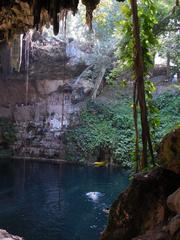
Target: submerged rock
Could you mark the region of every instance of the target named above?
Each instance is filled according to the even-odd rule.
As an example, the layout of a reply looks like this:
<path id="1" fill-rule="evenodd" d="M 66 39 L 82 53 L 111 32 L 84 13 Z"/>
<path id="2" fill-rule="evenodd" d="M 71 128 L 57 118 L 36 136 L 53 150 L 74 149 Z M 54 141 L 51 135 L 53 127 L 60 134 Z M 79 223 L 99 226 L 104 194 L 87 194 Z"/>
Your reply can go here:
<path id="1" fill-rule="evenodd" d="M 23 238 L 16 236 L 10 234 L 5 230 L 0 229 L 0 240 L 23 240 Z"/>
<path id="2" fill-rule="evenodd" d="M 131 240 L 132 238 L 145 233 L 149 230 L 151 230 L 167 221 L 170 214 L 166 201 L 168 196 L 174 192 L 179 186 L 180 176 L 169 170 L 161 168 L 159 168 L 146 175 L 136 175 L 131 184 L 127 190 L 119 196 L 119 197 L 113 204 L 110 210 L 108 225 L 101 237 L 101 240 Z M 169 239 L 167 238 L 157 238 L 160 239 Z M 150 238 L 144 238 L 147 239 L 152 239 Z"/>

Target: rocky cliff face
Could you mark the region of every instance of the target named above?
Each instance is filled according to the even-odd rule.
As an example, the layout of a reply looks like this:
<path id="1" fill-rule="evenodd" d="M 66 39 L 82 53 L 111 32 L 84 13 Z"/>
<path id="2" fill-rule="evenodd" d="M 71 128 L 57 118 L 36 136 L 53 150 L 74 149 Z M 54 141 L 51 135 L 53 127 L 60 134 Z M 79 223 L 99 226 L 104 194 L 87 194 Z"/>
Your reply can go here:
<path id="1" fill-rule="evenodd" d="M 17 140 L 13 147 L 14 151 L 16 155 L 24 156 L 54 158 L 63 158 L 64 154 L 61 136 L 64 131 L 67 127 L 77 123 L 77 118 L 80 110 L 85 100 L 93 94 L 96 83 L 94 75 L 93 57 L 92 49 L 88 46 L 82 46 L 72 39 L 65 41 L 56 37 L 50 37 L 45 33 L 42 35 L 36 32 L 29 38 L 33 40 L 28 45 L 26 40 L 23 44 L 24 37 L 20 36 L 13 42 L 11 46 L 6 45 L 7 51 L 1 52 L 1 58 L 7 55 L 8 50 L 10 54 L 9 62 L 8 66 L 9 70 L 6 70 L 7 64 L 2 67 L 2 71 L 0 83 L 0 117 L 4 117 L 12 119 L 16 124 Z M 29 57 L 26 52 L 27 44 L 30 51 L 30 59 L 25 59 Z"/>

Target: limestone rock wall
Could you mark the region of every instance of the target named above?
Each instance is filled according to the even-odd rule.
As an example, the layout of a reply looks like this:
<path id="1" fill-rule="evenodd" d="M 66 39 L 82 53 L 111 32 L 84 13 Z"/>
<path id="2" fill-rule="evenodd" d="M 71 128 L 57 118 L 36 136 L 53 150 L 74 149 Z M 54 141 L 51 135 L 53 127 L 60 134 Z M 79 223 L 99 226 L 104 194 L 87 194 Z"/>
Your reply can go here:
<path id="1" fill-rule="evenodd" d="M 72 40 L 65 42 L 57 38 L 52 39 L 49 41 L 48 37 L 43 37 L 39 33 L 34 37 L 36 41 L 31 41 L 30 56 L 30 64 L 27 72 L 25 63 L 22 72 L 19 67 L 20 59 L 23 49 L 19 48 L 15 51 L 16 45 L 15 43 L 10 47 L 14 57 L 10 59 L 12 64 L 10 64 L 11 70 L 9 76 L 5 79 L 1 74 L 0 87 L 0 117 L 4 117 L 12 119 L 15 123 L 17 136 L 17 140 L 13 146 L 14 154 L 20 156 L 42 157 L 51 158 L 63 158 L 64 154 L 63 145 L 61 137 L 67 127 L 77 123 L 79 112 L 85 100 L 91 96 L 95 83 L 92 77 L 93 69 L 88 70 L 88 66 L 91 62 L 91 54 L 80 49 L 76 42 Z M 4 54 L 1 51 L 2 59 Z M 30 131 L 29 126 L 33 126 Z M 82 74 L 85 70 L 86 74 Z"/>

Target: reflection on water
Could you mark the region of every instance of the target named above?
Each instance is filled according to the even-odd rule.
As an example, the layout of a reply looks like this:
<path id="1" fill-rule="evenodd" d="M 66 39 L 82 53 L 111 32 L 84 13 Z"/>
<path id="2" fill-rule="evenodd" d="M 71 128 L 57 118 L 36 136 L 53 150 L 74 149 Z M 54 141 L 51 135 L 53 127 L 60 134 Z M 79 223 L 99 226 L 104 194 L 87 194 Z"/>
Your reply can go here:
<path id="1" fill-rule="evenodd" d="M 65 164 L 60 165 L 19 161 L 4 160 L 3 163 L 0 159 L 0 228 L 6 229 L 10 232 L 17 235 L 24 236 L 26 240 L 95 240 L 99 238 L 100 233 L 103 229 L 108 218 L 102 209 L 109 207 L 111 203 L 128 184 L 128 172 L 118 170 L 120 169 L 99 168 L 76 166 Z"/>
<path id="2" fill-rule="evenodd" d="M 103 194 L 99 192 L 88 192 L 87 194 L 86 192 L 86 196 L 91 200 L 94 201 L 98 201 L 100 197 L 101 197 L 105 194 Z"/>

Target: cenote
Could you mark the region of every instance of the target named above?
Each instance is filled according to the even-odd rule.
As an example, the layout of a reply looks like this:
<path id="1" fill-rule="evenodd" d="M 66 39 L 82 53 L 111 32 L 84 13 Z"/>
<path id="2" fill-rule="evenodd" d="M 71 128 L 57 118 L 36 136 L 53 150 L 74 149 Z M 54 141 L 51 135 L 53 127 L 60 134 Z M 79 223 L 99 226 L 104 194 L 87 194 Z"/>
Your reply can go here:
<path id="1" fill-rule="evenodd" d="M 119 194 L 128 184 L 128 172 L 117 168 L 113 168 L 78 166 L 67 164 L 61 164 L 41 163 L 29 161 L 1 161 L 0 166 L 0 228 L 6 229 L 10 232 L 17 235 L 22 236 L 27 240 L 94 240 L 99 239 L 100 233 L 104 228 L 107 222 L 107 216 L 103 209 L 109 207 Z"/>

